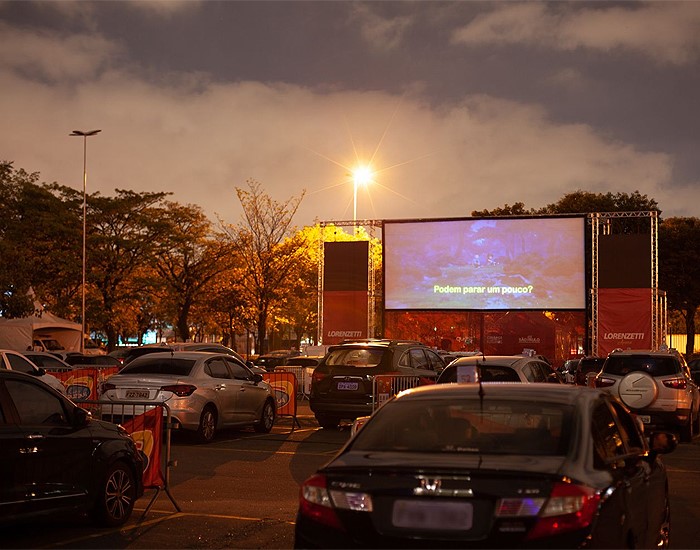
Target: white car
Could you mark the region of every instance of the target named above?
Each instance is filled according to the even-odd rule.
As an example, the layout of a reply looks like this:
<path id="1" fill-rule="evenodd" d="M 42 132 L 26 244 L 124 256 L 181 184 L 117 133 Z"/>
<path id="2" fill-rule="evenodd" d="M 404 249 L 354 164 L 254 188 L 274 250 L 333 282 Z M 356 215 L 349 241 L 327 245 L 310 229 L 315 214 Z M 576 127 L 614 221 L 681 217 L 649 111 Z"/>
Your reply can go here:
<path id="1" fill-rule="evenodd" d="M 47 373 L 43 368 L 39 367 L 19 352 L 11 350 L 0 349 L 0 368 L 4 369 L 17 371 L 32 375 L 65 395 L 66 390 L 63 384 L 55 377 Z"/>
<path id="2" fill-rule="evenodd" d="M 119 417 L 125 410 L 137 415 L 165 403 L 169 408 L 172 421 L 183 429 L 194 431 L 202 442 L 211 442 L 218 430 L 225 427 L 253 426 L 256 431 L 265 433 L 272 429 L 276 413 L 276 402 L 270 385 L 263 381 L 262 375 L 254 373 L 239 360 L 228 354 L 205 352 L 168 352 L 148 353 L 133 360 L 118 373 L 110 377 L 103 385 L 101 412 L 104 418 L 118 423 L 122 421 Z"/>

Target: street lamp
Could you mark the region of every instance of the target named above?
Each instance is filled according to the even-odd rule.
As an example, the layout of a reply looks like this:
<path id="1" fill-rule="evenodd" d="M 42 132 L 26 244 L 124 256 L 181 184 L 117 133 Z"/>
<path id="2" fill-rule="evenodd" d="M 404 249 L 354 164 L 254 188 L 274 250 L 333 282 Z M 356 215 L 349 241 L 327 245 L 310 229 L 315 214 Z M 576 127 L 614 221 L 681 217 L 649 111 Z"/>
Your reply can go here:
<path id="1" fill-rule="evenodd" d="M 355 229 L 357 218 L 357 191 L 359 186 L 361 185 L 365 186 L 373 180 L 373 171 L 369 165 L 360 165 L 353 169 L 352 174 L 354 187 L 353 204 L 353 225 Z"/>
<path id="2" fill-rule="evenodd" d="M 84 353 L 85 346 L 86 314 L 85 316 L 86 308 L 86 211 L 87 199 L 86 195 L 87 183 L 86 156 L 87 146 L 87 137 L 94 136 L 102 130 L 96 130 L 86 131 L 74 130 L 69 136 L 83 137 L 84 144 L 83 167 L 83 224 L 82 247 L 82 290 L 81 329 L 80 352 Z"/>

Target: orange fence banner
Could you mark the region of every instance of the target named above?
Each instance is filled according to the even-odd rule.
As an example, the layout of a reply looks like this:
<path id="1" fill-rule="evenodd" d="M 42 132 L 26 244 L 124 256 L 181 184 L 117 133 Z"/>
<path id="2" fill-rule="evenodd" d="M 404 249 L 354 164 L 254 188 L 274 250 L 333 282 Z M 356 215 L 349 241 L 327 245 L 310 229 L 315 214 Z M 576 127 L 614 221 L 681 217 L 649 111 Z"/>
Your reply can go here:
<path id="1" fill-rule="evenodd" d="M 66 395 L 72 400 L 76 402 L 90 400 L 97 400 L 101 392 L 101 383 L 114 374 L 118 372 L 119 367 L 109 367 L 103 368 L 87 367 L 72 370 L 67 372 L 47 372 L 58 379 L 66 388 Z"/>
<path id="2" fill-rule="evenodd" d="M 163 411 L 161 407 L 157 407 L 121 424 L 134 440 L 138 449 L 144 460 L 143 484 L 145 488 L 158 488 L 164 486 L 164 477 L 161 471 L 161 458 Z"/>
<path id="3" fill-rule="evenodd" d="M 262 375 L 264 380 L 271 386 L 276 402 L 277 414 L 281 416 L 292 416 L 296 417 L 297 409 L 297 396 L 298 390 L 297 379 L 294 373 L 288 372 L 269 372 Z"/>

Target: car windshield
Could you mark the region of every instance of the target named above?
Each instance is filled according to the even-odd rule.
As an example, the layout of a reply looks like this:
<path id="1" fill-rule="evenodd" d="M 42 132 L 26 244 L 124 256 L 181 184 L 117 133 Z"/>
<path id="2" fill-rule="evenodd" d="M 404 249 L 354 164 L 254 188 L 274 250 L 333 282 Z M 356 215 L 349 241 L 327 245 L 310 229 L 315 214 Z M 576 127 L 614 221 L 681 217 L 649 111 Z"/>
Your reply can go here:
<path id="1" fill-rule="evenodd" d="M 645 372 L 653 376 L 664 376 L 677 374 L 679 370 L 678 363 L 673 357 L 667 356 L 637 355 L 612 355 L 607 358 L 604 368 L 604 372 L 610 374 L 623 376 L 631 372 Z"/>
<path id="2" fill-rule="evenodd" d="M 132 363 L 123 368 L 119 374 L 162 374 L 184 376 L 189 376 L 196 361 L 190 359 L 170 358 L 164 358 L 162 359 L 149 359 L 145 361 L 141 361 Z"/>
<path id="3" fill-rule="evenodd" d="M 461 453 L 556 456 L 566 455 L 569 445 L 573 412 L 572 406 L 555 403 L 539 403 L 516 400 L 485 400 L 482 405 L 478 399 L 455 401 L 437 400 L 397 400 L 386 404 L 358 433 L 351 446 L 351 450 L 378 452 L 383 451 L 400 452 Z"/>
<path id="4" fill-rule="evenodd" d="M 383 349 L 361 348 L 343 348 L 330 351 L 326 359 L 326 365 L 347 365 L 361 367 L 376 367 L 380 362 L 385 350 Z"/>
<path id="5" fill-rule="evenodd" d="M 505 366 L 489 365 L 478 365 L 479 370 L 482 382 L 520 382 L 520 378 L 514 369 Z M 445 371 L 440 377 L 440 382 L 457 382 L 457 375 L 460 364 L 453 364 L 445 370 Z"/>

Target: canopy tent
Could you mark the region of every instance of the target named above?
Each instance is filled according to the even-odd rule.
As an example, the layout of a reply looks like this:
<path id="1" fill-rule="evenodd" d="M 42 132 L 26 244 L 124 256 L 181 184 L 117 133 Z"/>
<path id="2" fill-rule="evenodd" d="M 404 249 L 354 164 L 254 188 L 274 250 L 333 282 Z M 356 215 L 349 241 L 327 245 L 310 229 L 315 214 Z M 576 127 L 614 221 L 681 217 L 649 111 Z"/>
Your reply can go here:
<path id="1" fill-rule="evenodd" d="M 0 317 L 0 348 L 24 351 L 33 346 L 34 339 L 39 338 L 53 339 L 59 342 L 66 351 L 80 351 L 82 328 L 80 324 L 63 319 L 45 311 L 38 314 L 23 318 L 7 319 Z"/>

